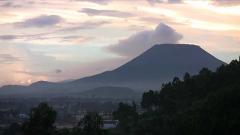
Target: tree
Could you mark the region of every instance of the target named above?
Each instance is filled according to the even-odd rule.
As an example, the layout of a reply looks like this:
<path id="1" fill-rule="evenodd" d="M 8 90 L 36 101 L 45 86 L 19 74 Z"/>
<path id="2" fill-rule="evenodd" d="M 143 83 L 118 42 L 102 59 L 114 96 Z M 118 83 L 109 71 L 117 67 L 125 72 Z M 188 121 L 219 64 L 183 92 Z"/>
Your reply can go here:
<path id="1" fill-rule="evenodd" d="M 190 75 L 187 71 L 184 76 L 184 81 L 185 81 L 189 80 L 191 76 Z"/>
<path id="2" fill-rule="evenodd" d="M 131 134 L 133 132 L 134 128 L 136 125 L 138 118 L 138 114 L 136 110 L 136 106 L 134 102 L 132 106 L 127 104 L 121 103 L 119 103 L 119 105 L 118 109 L 114 112 L 113 113 L 114 120 L 115 119 L 119 120 L 118 128 L 119 128 L 122 133 L 123 131 L 123 134 Z"/>
<path id="3" fill-rule="evenodd" d="M 121 130 L 120 134 L 143 135 L 154 135 L 158 134 L 169 135 L 176 135 L 174 134 L 183 135 L 219 135 L 217 134 L 226 135 L 235 135 L 240 134 L 240 68 L 240 61 L 234 60 L 229 64 L 220 66 L 215 73 L 206 68 L 204 68 L 196 75 L 191 76 L 186 73 L 182 82 L 178 78 L 174 78 L 172 82 L 164 84 L 159 92 L 154 91 L 144 92 L 141 104 L 143 109 L 145 109 L 144 113 L 141 114 L 134 118 L 135 108 L 127 104 L 119 104 L 118 110 L 113 114 L 115 118 L 119 120 L 120 122 L 118 126 Z"/>
<path id="4" fill-rule="evenodd" d="M 66 128 L 61 129 L 55 130 L 57 131 L 53 134 L 56 135 L 75 135 L 77 134 L 72 134 L 70 129 Z"/>
<path id="5" fill-rule="evenodd" d="M 200 70 L 199 74 L 200 76 L 204 76 L 209 77 L 207 76 L 211 75 L 212 71 L 207 68 L 202 68 L 204 69 Z"/>
<path id="6" fill-rule="evenodd" d="M 28 121 L 23 124 L 23 131 L 24 135 L 50 135 L 54 133 L 55 128 L 53 125 L 55 121 L 57 113 L 53 109 L 52 107 L 49 107 L 47 103 L 41 103 L 36 107 L 31 109 L 30 113 L 30 117 Z"/>
<path id="7" fill-rule="evenodd" d="M 142 98 L 141 104 L 142 108 L 149 110 L 154 110 L 156 107 L 158 103 L 158 92 L 156 91 L 149 90 L 151 91 L 145 92 L 143 93 Z"/>
<path id="8" fill-rule="evenodd" d="M 90 112 L 86 114 L 82 120 L 78 123 L 78 126 L 81 130 L 82 128 L 82 133 L 88 135 L 103 135 L 104 133 L 103 129 L 102 131 L 103 126 L 103 122 L 102 117 L 98 115 L 99 114 L 94 112 Z"/>
<path id="9" fill-rule="evenodd" d="M 174 85 L 176 85 L 180 83 L 180 79 L 178 77 L 174 77 L 172 83 Z"/>

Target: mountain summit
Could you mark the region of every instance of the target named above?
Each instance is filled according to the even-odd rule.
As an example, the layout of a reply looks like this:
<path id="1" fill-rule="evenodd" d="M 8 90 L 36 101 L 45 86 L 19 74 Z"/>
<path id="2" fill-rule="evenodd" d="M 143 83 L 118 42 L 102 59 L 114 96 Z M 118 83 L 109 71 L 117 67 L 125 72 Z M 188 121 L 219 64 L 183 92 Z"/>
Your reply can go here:
<path id="1" fill-rule="evenodd" d="M 184 44 L 162 44 L 160 45 L 156 45 L 151 48 L 139 56 L 130 61 L 125 64 L 114 70 L 105 72 L 95 75 L 72 81 L 55 83 L 47 82 L 38 82 L 33 84 L 29 86 L 7 86 L 0 88 L 0 95 L 9 95 L 7 94 L 15 95 L 19 94 L 24 95 L 35 95 L 52 95 L 67 95 L 73 93 L 79 93 L 87 90 L 92 89 L 99 87 L 104 87 L 108 86 L 115 87 L 126 87 L 140 91 L 145 91 L 151 89 L 155 90 L 160 89 L 162 84 L 171 80 L 176 76 L 181 78 L 186 72 L 193 74 L 198 73 L 201 69 L 205 67 L 209 69 L 214 70 L 219 66 L 226 63 L 219 60 L 198 46 L 194 45 Z"/>

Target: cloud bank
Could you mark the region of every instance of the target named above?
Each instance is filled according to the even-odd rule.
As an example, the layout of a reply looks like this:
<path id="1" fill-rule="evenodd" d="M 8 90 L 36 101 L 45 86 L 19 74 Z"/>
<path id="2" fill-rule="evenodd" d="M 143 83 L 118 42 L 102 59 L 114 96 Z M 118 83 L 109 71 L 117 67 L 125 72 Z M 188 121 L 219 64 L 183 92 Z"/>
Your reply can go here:
<path id="1" fill-rule="evenodd" d="M 17 36 L 15 35 L 0 35 L 0 40 L 13 40 L 17 38 Z"/>
<path id="2" fill-rule="evenodd" d="M 0 63 L 3 64 L 11 64 L 17 61 L 20 61 L 20 58 L 18 57 L 12 56 L 14 55 L 6 54 L 0 54 Z"/>
<path id="3" fill-rule="evenodd" d="M 214 0 L 212 1 L 214 5 L 225 6 L 238 6 L 240 4 L 240 0 Z"/>
<path id="4" fill-rule="evenodd" d="M 167 25 L 163 23 L 161 23 L 153 30 L 143 31 L 135 34 L 124 40 L 120 40 L 116 45 L 109 46 L 108 49 L 108 50 L 121 56 L 132 57 L 134 57 L 140 54 L 150 48 L 154 45 L 156 44 L 171 43 L 178 43 L 178 41 L 182 39 L 182 35 L 176 32 L 174 29 Z"/>
<path id="5" fill-rule="evenodd" d="M 99 4 L 107 4 L 112 1 L 114 0 L 76 0 L 79 1 L 85 1 L 94 3 Z"/>
<path id="6" fill-rule="evenodd" d="M 160 3 L 181 3 L 184 1 L 180 0 L 145 0 L 151 4 Z"/>
<path id="7" fill-rule="evenodd" d="M 98 27 L 102 26 L 106 24 L 107 24 L 111 23 L 107 21 L 97 21 L 93 22 L 91 21 L 87 21 L 82 23 L 75 25 L 77 26 L 73 26 L 65 28 L 59 30 L 59 32 L 72 32 L 80 30 L 89 29 L 94 29 Z"/>
<path id="8" fill-rule="evenodd" d="M 100 10 L 88 8 L 83 8 L 83 9 L 78 12 L 80 12 L 85 13 L 90 16 L 104 16 L 117 17 L 124 18 L 134 16 L 130 13 L 120 11 L 112 10 Z"/>
<path id="9" fill-rule="evenodd" d="M 40 16 L 33 18 L 28 19 L 22 22 L 20 22 L 16 23 L 16 26 L 21 27 L 27 28 L 30 27 L 41 27 L 52 26 L 57 24 L 61 22 L 62 20 L 63 19 L 59 16 L 55 15 L 43 15 L 41 16 Z"/>

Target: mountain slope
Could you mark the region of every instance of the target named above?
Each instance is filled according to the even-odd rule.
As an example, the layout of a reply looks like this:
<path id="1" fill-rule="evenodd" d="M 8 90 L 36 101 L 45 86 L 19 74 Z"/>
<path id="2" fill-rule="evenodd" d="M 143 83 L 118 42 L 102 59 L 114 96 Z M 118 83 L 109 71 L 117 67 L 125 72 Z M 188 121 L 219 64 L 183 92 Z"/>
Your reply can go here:
<path id="1" fill-rule="evenodd" d="M 206 67 L 212 70 L 214 70 L 219 66 L 224 63 L 208 53 L 202 49 L 198 46 L 194 45 L 180 44 L 163 44 L 161 45 L 156 45 L 139 56 L 129 62 L 118 68 L 112 71 L 105 72 L 100 74 L 85 78 L 73 81 L 74 83 L 83 84 L 94 84 L 100 86 L 123 86 L 132 88 L 137 89 L 159 89 L 162 83 L 168 81 L 172 78 L 176 76 L 181 77 L 186 71 L 192 74 L 196 74 L 201 68 Z"/>
<path id="2" fill-rule="evenodd" d="M 128 98 L 132 99 L 136 98 L 140 98 L 141 97 L 141 93 L 138 93 L 136 92 L 132 89 L 124 87 L 100 87 L 92 89 L 91 89 L 84 92 L 80 94 L 82 97 L 99 98 Z"/>
<path id="3" fill-rule="evenodd" d="M 105 72 L 92 76 L 72 81 L 54 83 L 41 81 L 33 84 L 29 86 L 5 86 L 0 89 L 0 95 L 18 95 L 16 94 L 25 95 L 34 95 L 39 96 L 54 95 L 62 95 L 64 96 L 75 93 L 80 93 L 87 90 L 99 87 L 109 86 L 118 87 L 127 87 L 136 90 L 141 91 L 145 91 L 151 89 L 160 89 L 162 84 L 171 80 L 174 76 L 181 77 L 186 72 L 193 74 L 199 73 L 197 72 L 204 67 L 214 70 L 219 66 L 226 63 L 219 60 L 199 47 L 195 45 L 181 44 L 162 44 L 160 45 L 156 45 L 151 48 L 139 56 L 135 58 L 127 63 L 114 70 Z"/>

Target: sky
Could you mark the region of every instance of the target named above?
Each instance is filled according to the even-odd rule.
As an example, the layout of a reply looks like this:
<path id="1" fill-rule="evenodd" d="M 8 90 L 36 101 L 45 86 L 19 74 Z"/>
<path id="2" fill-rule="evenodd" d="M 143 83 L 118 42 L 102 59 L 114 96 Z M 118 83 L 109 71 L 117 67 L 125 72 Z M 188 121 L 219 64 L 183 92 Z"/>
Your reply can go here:
<path id="1" fill-rule="evenodd" d="M 194 44 L 198 45 L 219 59 L 227 63 L 234 59 L 238 59 L 240 52 L 240 0 L 0 0 L 0 86 L 4 85 L 15 84 L 27 85 L 40 80 L 54 82 L 79 78 L 96 74 L 107 70 L 111 70 L 119 66 L 132 59 L 156 44 L 169 43 L 181 43 Z"/>

